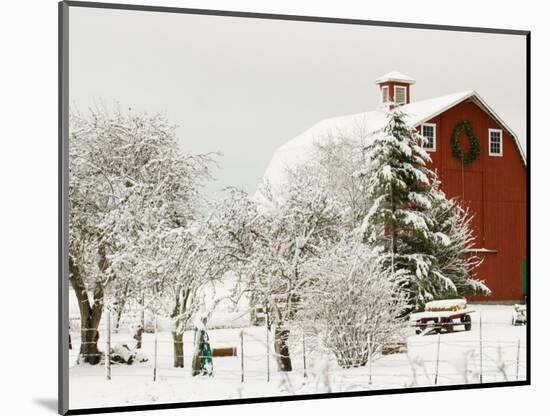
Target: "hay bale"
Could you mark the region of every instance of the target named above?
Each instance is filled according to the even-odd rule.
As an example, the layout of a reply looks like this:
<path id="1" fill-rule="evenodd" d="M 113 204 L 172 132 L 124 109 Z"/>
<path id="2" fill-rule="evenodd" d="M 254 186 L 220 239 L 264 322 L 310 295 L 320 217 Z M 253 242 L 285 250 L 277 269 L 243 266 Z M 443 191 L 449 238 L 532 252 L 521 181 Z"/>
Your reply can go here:
<path id="1" fill-rule="evenodd" d="M 449 299 L 447 300 L 443 300 L 433 301 L 426 303 L 425 307 L 425 311 L 434 312 L 454 312 L 467 309 L 467 303 L 465 299 Z"/>
<path id="2" fill-rule="evenodd" d="M 388 355 L 393 354 L 406 353 L 407 351 L 407 344 L 403 342 L 404 343 L 398 343 L 385 345 L 382 349 L 382 355 Z"/>
<path id="3" fill-rule="evenodd" d="M 237 356 L 237 348 L 235 347 L 216 347 L 215 349 L 214 347 L 212 353 L 213 357 L 232 357 Z"/>

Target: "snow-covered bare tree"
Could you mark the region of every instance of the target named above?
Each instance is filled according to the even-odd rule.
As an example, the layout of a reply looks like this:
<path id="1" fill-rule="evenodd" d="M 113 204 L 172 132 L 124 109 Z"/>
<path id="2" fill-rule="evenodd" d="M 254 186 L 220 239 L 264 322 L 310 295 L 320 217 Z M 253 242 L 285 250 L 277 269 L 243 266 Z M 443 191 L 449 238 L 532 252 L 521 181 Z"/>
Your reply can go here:
<path id="1" fill-rule="evenodd" d="M 365 244 L 347 238 L 334 245 L 330 246 L 317 257 L 312 258 L 302 265 L 302 273 L 309 278 L 310 285 L 304 293 L 300 310 L 300 315 L 305 332 L 323 341 L 324 346 L 334 354 L 339 365 L 345 368 L 361 366 L 365 365 L 370 358 L 369 354 L 385 344 L 402 341 L 406 324 L 402 315 L 407 306 L 407 296 L 401 289 L 401 272 L 393 273 L 382 265 Z"/>
<path id="2" fill-rule="evenodd" d="M 273 195 L 267 183 L 263 189 L 263 194 L 268 203 L 263 212 L 263 237 L 260 244 L 256 246 L 253 258 L 253 278 L 249 285 L 267 298 L 275 331 L 275 350 L 279 359 L 279 370 L 288 371 L 292 370 L 288 341 L 290 333 L 289 323 L 295 318 L 296 309 L 304 288 L 307 284 L 307 279 L 301 273 L 301 265 L 310 258 L 318 255 L 319 248 L 325 244 L 336 241 L 340 237 L 343 228 L 342 215 L 342 206 L 329 190 L 325 183 L 301 170 L 290 174 L 287 190 L 283 195 Z"/>
<path id="3" fill-rule="evenodd" d="M 311 159 L 299 166 L 289 171 L 290 180 L 299 172 L 321 182 L 331 194 L 341 205 L 343 210 L 342 217 L 344 227 L 351 230 L 359 226 L 369 207 L 369 202 L 366 192 L 366 177 L 354 174 L 365 165 L 365 155 L 362 144 L 364 140 L 360 128 L 352 134 L 339 132 L 328 133 L 315 143 Z"/>
<path id="4" fill-rule="evenodd" d="M 262 228 L 262 218 L 258 210 L 258 206 L 245 192 L 235 188 L 230 187 L 225 189 L 224 196 L 219 200 L 212 203 L 210 209 L 212 213 L 207 223 L 208 233 L 221 256 L 220 260 L 231 268 L 236 269 L 248 262 L 254 251 L 254 245 L 260 236 L 259 232 Z"/>
<path id="5" fill-rule="evenodd" d="M 147 273 L 139 268 L 140 259 L 157 249 L 146 244 L 148 234 L 188 223 L 198 196 L 198 183 L 208 172 L 209 156 L 184 155 L 179 151 L 174 128 L 162 116 L 103 111 L 94 109 L 87 114 L 72 113 L 69 144 L 69 278 L 79 303 L 82 326 L 81 360 L 95 365 L 101 360 L 97 344 L 99 335 L 98 328 L 106 301 L 113 302 L 114 294 L 129 282 L 134 294 L 138 288 L 145 290 Z"/>
<path id="6" fill-rule="evenodd" d="M 296 307 L 304 283 L 300 271 L 300 265 L 312 256 L 316 255 L 318 248 L 327 241 L 335 241 L 342 230 L 341 213 L 342 209 L 336 200 L 315 178 L 296 172 L 283 195 L 274 195 L 268 184 L 263 184 L 261 204 L 252 201 L 246 194 L 233 190 L 230 195 L 215 211 L 218 218 L 218 250 L 225 253 L 226 258 L 232 262 L 240 277 L 239 284 L 252 300 L 267 306 L 275 329 L 275 347 L 280 371 L 291 371 L 292 365 L 288 351 L 289 322 L 294 318 Z"/>
<path id="7" fill-rule="evenodd" d="M 220 279 L 227 270 L 226 264 L 221 260 L 218 252 L 214 250 L 211 241 L 212 236 L 207 233 L 207 228 L 203 223 L 209 219 L 203 219 L 190 226 L 170 229 L 157 236 L 159 242 L 155 244 L 158 248 L 156 257 L 152 258 L 149 276 L 153 290 L 150 306 L 157 312 L 169 316 L 173 321 L 172 338 L 173 336 L 174 367 L 184 367 L 184 348 L 183 339 L 184 331 L 193 316 L 203 305 L 202 291 L 206 285 Z"/>

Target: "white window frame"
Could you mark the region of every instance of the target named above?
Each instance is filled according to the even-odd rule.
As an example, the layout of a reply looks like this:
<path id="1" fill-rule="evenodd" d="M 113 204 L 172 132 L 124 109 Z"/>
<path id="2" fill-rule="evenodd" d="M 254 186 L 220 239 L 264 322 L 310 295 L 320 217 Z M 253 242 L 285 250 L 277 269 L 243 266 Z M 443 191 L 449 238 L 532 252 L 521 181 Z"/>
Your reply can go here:
<path id="1" fill-rule="evenodd" d="M 381 91 L 381 99 L 383 104 L 387 104 L 390 100 L 389 91 L 389 86 L 385 85 L 387 86 L 382 86 Z M 384 92 L 386 92 L 387 100 L 384 100 Z"/>
<path id="2" fill-rule="evenodd" d="M 422 147 L 427 151 L 432 152 L 436 152 L 437 148 L 437 127 L 436 123 L 422 123 L 420 127 L 420 132 L 423 137 L 424 137 L 424 126 L 431 127 L 433 128 L 433 135 L 434 133 L 433 140 L 433 148 L 426 147 L 424 143 L 422 143 Z"/>
<path id="3" fill-rule="evenodd" d="M 407 93 L 407 87 L 405 86 L 394 85 L 394 97 L 393 95 L 394 100 L 393 100 L 396 105 L 403 105 L 407 104 L 407 98 L 408 100 Z M 404 102 L 400 103 L 398 103 L 396 99 L 397 95 L 397 89 L 403 89 L 404 93 Z"/>
<path id="4" fill-rule="evenodd" d="M 489 156 L 495 156 L 502 157 L 503 155 L 503 133 L 502 129 L 495 129 L 492 128 L 488 129 L 488 144 Z M 498 133 L 500 137 L 500 151 L 501 152 L 497 153 L 491 151 L 491 134 L 494 133 Z"/>

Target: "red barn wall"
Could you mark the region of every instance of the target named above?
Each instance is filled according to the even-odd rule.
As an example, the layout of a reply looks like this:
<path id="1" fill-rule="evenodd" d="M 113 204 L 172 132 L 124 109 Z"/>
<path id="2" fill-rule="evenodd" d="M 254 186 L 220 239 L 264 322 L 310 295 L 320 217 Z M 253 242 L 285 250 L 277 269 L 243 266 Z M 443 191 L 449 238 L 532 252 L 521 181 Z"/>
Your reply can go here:
<path id="1" fill-rule="evenodd" d="M 480 253 L 484 263 L 477 269 L 477 277 L 485 282 L 493 292 L 491 296 L 472 297 L 472 300 L 489 300 L 494 301 L 523 299 L 523 284 L 522 263 L 526 256 L 526 168 L 513 137 L 472 101 L 466 101 L 450 109 L 429 121 L 436 124 L 436 152 L 430 152 L 432 159 L 431 168 L 437 170 L 442 181 L 442 187 L 448 197 L 456 197 L 462 200 L 462 171 L 461 162 L 453 156 L 451 140 L 452 130 L 460 121 L 469 121 L 480 144 L 480 154 L 474 162 L 464 167 L 464 205 L 469 207 L 474 216 L 473 225 L 476 238 L 476 248 L 483 248 L 497 251 L 493 253 Z M 489 156 L 489 128 L 501 129 L 503 133 L 503 156 Z M 469 151 L 469 141 L 464 131 L 460 138 L 462 149 Z"/>

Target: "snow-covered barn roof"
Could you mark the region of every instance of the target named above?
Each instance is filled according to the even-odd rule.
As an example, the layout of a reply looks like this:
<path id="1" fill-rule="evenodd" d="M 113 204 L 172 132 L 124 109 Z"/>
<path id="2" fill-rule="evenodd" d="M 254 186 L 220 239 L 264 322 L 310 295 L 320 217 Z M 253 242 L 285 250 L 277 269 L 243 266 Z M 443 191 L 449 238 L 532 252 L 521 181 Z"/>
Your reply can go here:
<path id="1" fill-rule="evenodd" d="M 375 135 L 383 130 L 386 122 L 386 109 L 380 108 L 373 111 L 338 117 L 322 120 L 277 149 L 274 153 L 264 175 L 264 179 L 268 179 L 273 186 L 283 185 L 287 169 L 298 166 L 311 158 L 315 145 L 321 143 L 328 137 L 346 137 L 361 140 L 363 144 L 367 144 Z M 525 164 L 525 157 L 516 135 L 473 89 L 461 92 L 416 102 L 400 106 L 401 111 L 405 112 L 407 122 L 410 126 L 415 127 L 433 118 L 460 103 L 469 99 L 473 101 L 496 121 L 500 126 L 511 134 L 515 141 L 522 158 Z"/>

